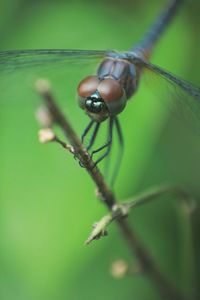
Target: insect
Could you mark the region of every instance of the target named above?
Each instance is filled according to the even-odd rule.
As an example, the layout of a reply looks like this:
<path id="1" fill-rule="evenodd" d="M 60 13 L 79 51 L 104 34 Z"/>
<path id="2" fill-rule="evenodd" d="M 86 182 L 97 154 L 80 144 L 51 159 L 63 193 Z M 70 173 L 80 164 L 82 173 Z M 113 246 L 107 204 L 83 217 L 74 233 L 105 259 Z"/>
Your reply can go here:
<path id="1" fill-rule="evenodd" d="M 118 116 L 125 108 L 128 101 L 137 91 L 142 73 L 147 70 L 165 80 L 167 84 L 172 86 L 193 98 L 198 103 L 200 100 L 200 89 L 183 80 L 155 65 L 149 62 L 154 47 L 176 13 L 179 6 L 183 0 L 171 0 L 168 4 L 156 19 L 153 24 L 138 44 L 134 45 L 131 49 L 125 52 L 89 50 L 30 50 L 8 51 L 0 52 L 0 69 L 5 69 L 13 68 L 13 70 L 20 68 L 28 67 L 47 62 L 67 62 L 71 59 L 88 58 L 100 58 L 102 61 L 97 69 L 96 75 L 92 75 L 87 77 L 80 82 L 77 89 L 78 95 L 78 102 L 81 109 L 83 109 L 90 118 L 90 122 L 82 134 L 82 142 L 84 142 L 87 135 L 93 130 L 87 146 L 87 150 L 92 149 L 102 122 L 108 120 L 108 133 L 106 142 L 99 148 L 91 152 L 91 157 L 96 153 L 102 153 L 95 163 L 96 165 L 107 156 L 111 150 L 113 139 L 113 128 L 116 128 L 119 142 L 123 149 L 123 137 L 119 121 Z"/>

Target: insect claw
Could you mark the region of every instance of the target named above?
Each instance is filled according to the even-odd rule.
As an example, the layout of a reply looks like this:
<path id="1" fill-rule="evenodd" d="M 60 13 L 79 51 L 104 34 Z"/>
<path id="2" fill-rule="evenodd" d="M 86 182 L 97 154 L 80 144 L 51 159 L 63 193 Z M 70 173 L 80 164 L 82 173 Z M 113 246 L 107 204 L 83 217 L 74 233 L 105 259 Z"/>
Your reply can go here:
<path id="1" fill-rule="evenodd" d="M 85 168 L 85 167 L 79 159 L 79 166 L 83 168 Z"/>
<path id="2" fill-rule="evenodd" d="M 78 160 L 79 164 L 80 167 L 85 168 L 84 166 L 76 155 L 74 153 L 74 156 L 73 156 L 75 160 Z"/>

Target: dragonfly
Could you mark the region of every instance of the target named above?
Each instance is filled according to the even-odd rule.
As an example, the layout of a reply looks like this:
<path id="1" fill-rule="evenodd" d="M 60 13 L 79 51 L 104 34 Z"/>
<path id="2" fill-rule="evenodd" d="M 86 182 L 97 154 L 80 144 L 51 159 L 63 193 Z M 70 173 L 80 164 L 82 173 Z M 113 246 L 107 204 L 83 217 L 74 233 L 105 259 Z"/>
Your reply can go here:
<path id="1" fill-rule="evenodd" d="M 0 52 L 0 71 L 12 70 L 13 73 L 16 70 L 49 63 L 66 63 L 72 60 L 78 60 L 85 59 L 90 60 L 97 58 L 101 61 L 98 67 L 95 75 L 88 76 L 81 81 L 77 88 L 79 107 L 89 116 L 90 120 L 81 137 L 83 144 L 89 133 L 90 135 L 89 143 L 86 148 L 89 152 L 93 147 L 101 125 L 106 120 L 108 124 L 107 135 L 107 139 L 103 145 L 95 150 L 91 151 L 91 156 L 97 153 L 101 154 L 94 164 L 96 165 L 109 155 L 113 142 L 113 129 L 115 128 L 121 149 L 123 149 L 123 136 L 118 116 L 125 108 L 128 102 L 132 97 L 137 92 L 142 74 L 146 71 L 150 72 L 155 76 L 164 80 L 167 86 L 170 86 L 174 93 L 169 97 L 180 98 L 183 94 L 192 98 L 194 102 L 200 105 L 200 89 L 184 80 L 161 68 L 151 63 L 150 59 L 155 46 L 174 17 L 183 1 L 181 0 L 171 0 L 167 4 L 155 20 L 150 28 L 139 42 L 127 51 L 119 52 L 112 50 L 65 50 L 53 49 L 31 50 L 4 51 Z M 112 183 L 114 183 L 119 167 L 122 156 L 122 153 L 113 176 Z"/>

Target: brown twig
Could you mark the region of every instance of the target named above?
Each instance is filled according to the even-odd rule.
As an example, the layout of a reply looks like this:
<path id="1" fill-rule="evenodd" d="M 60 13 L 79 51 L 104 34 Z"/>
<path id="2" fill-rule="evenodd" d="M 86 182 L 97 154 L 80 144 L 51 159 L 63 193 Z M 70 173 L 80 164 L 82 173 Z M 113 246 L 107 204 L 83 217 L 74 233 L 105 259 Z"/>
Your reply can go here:
<path id="1" fill-rule="evenodd" d="M 81 164 L 87 171 L 98 188 L 101 199 L 111 212 L 113 207 L 116 203 L 116 199 L 112 191 L 110 190 L 105 181 L 104 178 L 99 170 L 96 166 L 94 168 L 94 163 L 82 144 L 76 133 L 71 126 L 67 119 L 64 115 L 54 99 L 51 93 L 49 85 L 47 81 L 42 80 L 38 80 L 36 84 L 37 90 L 42 97 L 50 112 L 55 122 L 63 131 L 73 148 L 75 153 Z M 166 278 L 155 263 L 150 256 L 148 252 L 137 236 L 133 229 L 125 218 L 117 218 L 116 222 L 120 230 L 123 237 L 127 243 L 133 255 L 136 256 L 142 269 L 144 274 L 149 278 L 159 291 L 162 296 L 166 299 L 175 300 L 183 300 L 185 299 L 177 289 Z"/>

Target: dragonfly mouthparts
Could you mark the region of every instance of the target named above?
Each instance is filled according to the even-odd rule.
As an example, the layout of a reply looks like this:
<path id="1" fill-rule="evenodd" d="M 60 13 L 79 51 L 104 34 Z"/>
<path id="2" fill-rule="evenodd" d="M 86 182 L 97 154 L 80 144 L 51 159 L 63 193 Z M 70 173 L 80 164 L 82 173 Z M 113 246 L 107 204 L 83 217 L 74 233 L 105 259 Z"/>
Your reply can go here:
<path id="1" fill-rule="evenodd" d="M 95 91 L 92 95 L 86 98 L 85 103 L 85 107 L 88 112 L 97 114 L 102 113 L 106 111 L 107 113 L 107 108 L 105 103 L 101 97 L 98 91 Z"/>

